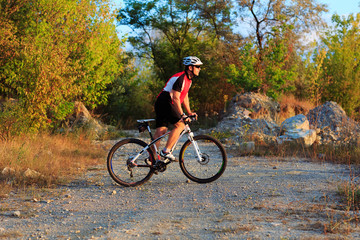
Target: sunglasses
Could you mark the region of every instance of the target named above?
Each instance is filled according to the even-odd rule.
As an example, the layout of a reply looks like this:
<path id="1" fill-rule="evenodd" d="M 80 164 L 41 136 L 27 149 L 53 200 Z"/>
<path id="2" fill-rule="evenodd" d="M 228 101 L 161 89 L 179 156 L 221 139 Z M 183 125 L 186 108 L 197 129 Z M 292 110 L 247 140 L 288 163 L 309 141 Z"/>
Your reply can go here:
<path id="1" fill-rule="evenodd" d="M 200 69 L 202 67 L 200 66 L 194 65 L 194 67 Z"/>

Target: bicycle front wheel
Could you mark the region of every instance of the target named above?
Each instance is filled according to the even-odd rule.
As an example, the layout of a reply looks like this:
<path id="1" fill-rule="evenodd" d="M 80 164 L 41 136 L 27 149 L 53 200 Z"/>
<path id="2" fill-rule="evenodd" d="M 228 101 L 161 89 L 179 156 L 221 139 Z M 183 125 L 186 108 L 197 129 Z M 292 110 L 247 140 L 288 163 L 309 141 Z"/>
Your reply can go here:
<path id="1" fill-rule="evenodd" d="M 152 167 L 154 160 L 153 153 L 150 148 L 144 151 L 142 151 L 147 145 L 146 143 L 138 139 L 124 139 L 113 146 L 108 155 L 107 162 L 107 167 L 110 175 L 114 181 L 122 185 L 127 187 L 131 187 L 138 186 L 144 183 L 150 179 L 154 172 Z M 131 162 L 139 153 L 141 155 L 136 159 L 135 164 Z"/>
<path id="2" fill-rule="evenodd" d="M 180 155 L 179 159 L 180 167 L 184 174 L 191 180 L 200 183 L 208 183 L 214 181 L 220 177 L 224 172 L 226 167 L 227 161 L 227 156 L 224 148 L 220 142 L 211 136 L 205 135 L 194 136 L 194 142 L 189 141 L 189 140 L 185 142 L 180 151 Z M 198 148 L 201 159 L 199 159 L 197 153 L 196 149 Z"/>

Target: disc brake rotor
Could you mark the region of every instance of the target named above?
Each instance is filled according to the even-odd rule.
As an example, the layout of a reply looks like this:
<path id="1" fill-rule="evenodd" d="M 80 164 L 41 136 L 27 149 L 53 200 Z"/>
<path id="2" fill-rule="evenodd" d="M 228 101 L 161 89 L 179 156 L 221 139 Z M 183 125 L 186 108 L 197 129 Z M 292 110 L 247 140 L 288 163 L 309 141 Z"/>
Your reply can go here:
<path id="1" fill-rule="evenodd" d="M 202 153 L 201 156 L 201 161 L 198 162 L 202 165 L 204 165 L 208 164 L 209 160 L 210 160 L 209 155 L 208 155 L 204 153 Z"/>

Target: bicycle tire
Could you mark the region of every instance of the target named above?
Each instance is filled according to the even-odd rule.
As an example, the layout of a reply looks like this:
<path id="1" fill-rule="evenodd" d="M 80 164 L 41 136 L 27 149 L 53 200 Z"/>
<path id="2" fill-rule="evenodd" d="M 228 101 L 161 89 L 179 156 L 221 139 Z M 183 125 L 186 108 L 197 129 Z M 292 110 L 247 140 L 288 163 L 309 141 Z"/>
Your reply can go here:
<path id="1" fill-rule="evenodd" d="M 195 142 L 198 144 L 200 151 L 202 155 L 203 162 L 199 162 L 197 156 L 194 145 L 189 139 L 183 145 L 180 151 L 179 161 L 180 167 L 185 176 L 191 180 L 198 183 L 208 183 L 217 180 L 224 172 L 226 168 L 227 162 L 227 157 L 225 149 L 219 141 L 212 137 L 207 135 L 199 135 L 194 137 Z"/>
<path id="2" fill-rule="evenodd" d="M 139 165 L 128 168 L 128 162 L 142 150 L 142 149 L 148 145 L 143 141 L 138 139 L 129 139 L 125 139 L 115 144 L 109 152 L 107 159 L 107 168 L 110 175 L 114 181 L 123 186 L 128 187 L 133 187 L 141 185 L 147 181 L 153 176 L 154 170 L 152 167 L 154 163 L 154 156 L 152 151 L 150 148 L 142 152 L 141 156 L 135 162 Z"/>

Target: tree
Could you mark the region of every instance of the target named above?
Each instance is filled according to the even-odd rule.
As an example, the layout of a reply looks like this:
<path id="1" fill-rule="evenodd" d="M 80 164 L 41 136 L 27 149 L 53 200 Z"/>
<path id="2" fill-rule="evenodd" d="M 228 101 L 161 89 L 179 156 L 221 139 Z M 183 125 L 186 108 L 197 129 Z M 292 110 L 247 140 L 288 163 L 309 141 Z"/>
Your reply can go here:
<path id="1" fill-rule="evenodd" d="M 135 66 L 134 60 L 133 56 L 129 55 L 122 60 L 126 66 L 122 74 L 120 74 L 109 86 L 108 84 L 109 99 L 108 103 L 98 108 L 97 113 L 101 114 L 105 123 L 113 125 L 119 128 L 133 128 L 136 119 L 153 117 L 153 103 L 152 95 L 154 86 L 151 84 L 156 84 L 156 78 L 151 81 L 144 81 L 149 74 L 152 74 L 147 67 L 148 63 L 141 63 L 141 70 Z"/>
<path id="2" fill-rule="evenodd" d="M 227 72 L 228 81 L 238 88 L 238 90 L 251 91 L 262 91 L 272 98 L 277 99 L 284 93 L 288 93 L 294 89 L 294 82 L 297 76 L 297 71 L 296 66 L 292 61 L 294 53 L 294 44 L 291 37 L 292 33 L 291 31 L 292 27 L 285 24 L 279 28 L 273 27 L 272 33 L 267 36 L 265 47 L 264 45 L 261 64 L 259 59 L 257 57 L 257 46 L 255 46 L 251 43 L 245 45 L 241 52 L 238 65 L 232 64 L 227 68 Z"/>
<path id="3" fill-rule="evenodd" d="M 252 35 L 256 40 L 259 52 L 260 60 L 264 46 L 264 41 L 268 35 L 273 34 L 272 28 L 281 26 L 285 24 L 289 26 L 293 26 L 293 32 L 304 34 L 302 33 L 324 26 L 324 22 L 321 17 L 322 13 L 327 11 L 326 4 L 319 4 L 314 0 L 293 0 L 289 1 L 283 0 L 238 0 L 239 12 L 240 19 L 245 22 L 248 22 L 250 26 L 253 30 Z"/>
<path id="4" fill-rule="evenodd" d="M 256 48 L 251 42 L 242 47 L 239 56 L 239 64 L 230 64 L 226 69 L 226 73 L 227 81 L 236 87 L 236 90 L 239 92 L 243 90 L 246 92 L 256 91 L 260 89 L 262 84 L 262 78 L 260 78 L 256 68 L 257 59 L 256 56 Z"/>
<path id="5" fill-rule="evenodd" d="M 214 107 L 221 108 L 223 103 L 223 95 L 228 93 L 230 88 L 226 82 L 223 74 L 225 66 L 228 64 L 228 59 L 232 59 L 231 55 L 238 45 L 236 44 L 240 40 L 231 32 L 231 1 L 227 0 L 197 1 L 173 0 L 175 1 L 163 0 L 142 1 L 140 0 L 129 0 L 125 2 L 125 8 L 120 10 L 118 18 L 120 23 L 131 27 L 136 32 L 135 36 L 129 38 L 132 45 L 137 52 L 140 58 L 148 58 L 154 63 L 154 70 L 158 79 L 162 79 L 163 83 L 167 81 L 170 76 L 176 72 L 183 70 L 182 61 L 183 57 L 190 55 L 195 55 L 199 57 L 206 63 L 199 79 L 194 81 L 191 94 L 195 109 L 199 109 L 201 105 L 206 107 L 200 110 L 207 111 Z M 231 49 L 231 51 L 219 51 L 225 49 Z M 159 88 L 155 94 L 158 94 Z"/>
<path id="6" fill-rule="evenodd" d="M 360 15 L 359 13 L 355 15 L 352 14 L 347 17 L 341 17 L 338 15 L 333 15 L 332 20 L 335 26 L 326 32 L 319 47 L 325 51 L 326 55 L 323 61 L 323 69 L 321 79 L 324 91 L 322 95 L 322 101 L 330 100 L 335 101 L 341 105 L 348 114 L 354 116 L 356 109 L 360 107 L 360 34 L 359 25 L 360 27 Z"/>
<path id="7" fill-rule="evenodd" d="M 0 70 L 0 92 L 3 97 L 12 97 L 19 99 L 19 103 L 24 108 L 31 127 L 35 130 L 60 122 L 72 111 L 74 100 L 83 101 L 88 107 L 93 108 L 107 100 L 106 86 L 113 81 L 116 75 L 123 68 L 119 59 L 121 41 L 117 37 L 113 21 L 115 17 L 111 12 L 107 0 L 96 0 L 74 1 L 60 0 L 56 1 L 38 0 L 14 1 L 0 0 L 1 11 L 0 18 L 0 28 L 7 34 L 0 41 L 5 48 L 6 54 L 1 55 Z"/>
<path id="8" fill-rule="evenodd" d="M 281 0 L 237 0 L 239 12 L 237 13 L 242 24 L 248 22 L 252 31 L 249 36 L 245 47 L 241 48 L 241 54 L 238 55 L 239 61 L 229 65 L 228 81 L 236 86 L 240 89 L 247 91 L 260 91 L 276 99 L 282 94 L 294 91 L 294 84 L 298 77 L 298 66 L 302 66 L 302 61 L 299 55 L 302 49 L 302 43 L 300 39 L 303 34 L 322 25 L 321 13 L 326 10 L 325 5 L 318 4 L 313 0 L 298 1 L 296 0 L 289 1 Z"/>
<path id="9" fill-rule="evenodd" d="M 124 2 L 126 7 L 120 10 L 118 17 L 120 24 L 130 26 L 137 34 L 129 38 L 130 43 L 138 52 L 139 57 L 146 57 L 152 60 L 157 68 L 162 77 L 167 78 L 169 74 L 173 73 L 175 69 L 166 70 L 167 65 L 173 65 L 177 69 L 182 69 L 182 59 L 186 53 L 195 51 L 193 45 L 200 42 L 205 34 L 211 34 L 213 38 L 227 35 L 231 30 L 230 12 L 231 2 L 226 0 L 204 1 L 193 1 L 175 0 L 176 1 L 160 0 L 145 1 L 139 0 L 129 0 Z M 167 48 L 167 54 L 164 54 L 163 48 Z M 168 46 L 164 45 L 165 42 Z"/>

